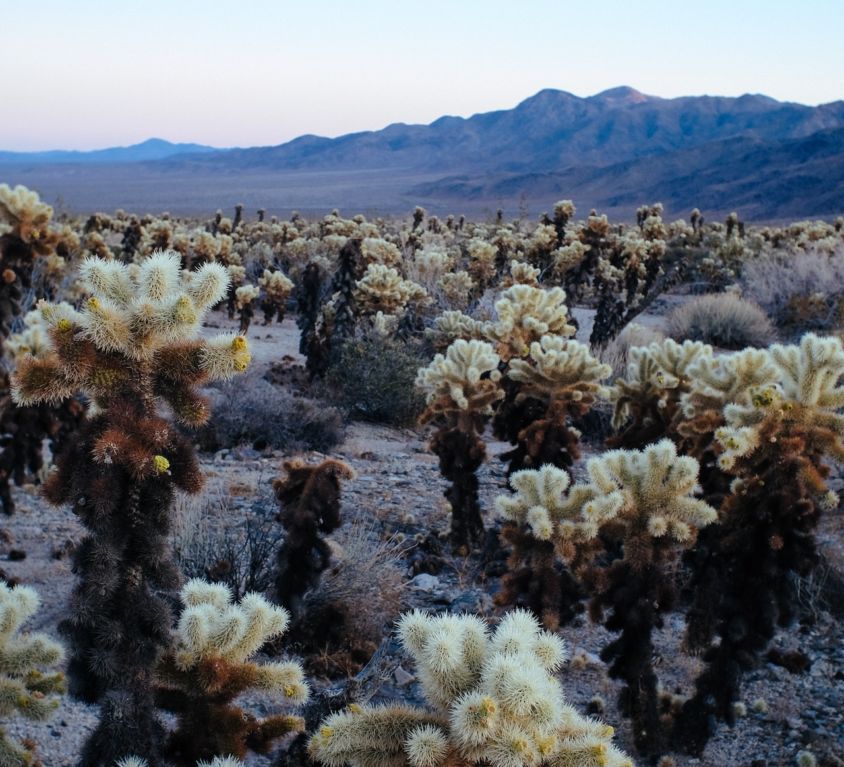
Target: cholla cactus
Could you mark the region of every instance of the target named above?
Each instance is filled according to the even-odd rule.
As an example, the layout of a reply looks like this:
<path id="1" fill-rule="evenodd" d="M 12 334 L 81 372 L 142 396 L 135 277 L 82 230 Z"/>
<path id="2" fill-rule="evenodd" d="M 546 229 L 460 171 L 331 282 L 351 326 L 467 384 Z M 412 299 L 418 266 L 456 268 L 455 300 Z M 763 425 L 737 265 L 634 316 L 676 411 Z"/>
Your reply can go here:
<path id="1" fill-rule="evenodd" d="M 458 272 L 449 273 L 442 275 L 437 282 L 437 289 L 441 292 L 446 304 L 460 309 L 464 309 L 469 305 L 470 295 L 475 287 L 475 283 L 466 271 L 456 271 Z"/>
<path id="2" fill-rule="evenodd" d="M 260 290 L 256 286 L 249 284 L 238 287 L 235 291 L 235 305 L 239 315 L 239 333 L 244 336 L 247 334 L 254 312 L 254 302 L 260 295 Z"/>
<path id="3" fill-rule="evenodd" d="M 427 408 L 420 419 L 422 423 L 432 422 L 439 427 L 431 441 L 431 448 L 438 456 L 442 475 L 452 483 L 446 493 L 452 509 L 451 537 L 455 546 L 466 547 L 479 542 L 484 529 L 477 496 L 477 478 L 475 473 L 485 457 L 485 446 L 480 437 L 492 412 L 492 405 L 503 397 L 498 368 L 499 358 L 490 344 L 479 341 L 467 341 L 460 339 L 450 345 L 445 355 L 438 354 L 428 367 L 419 369 L 416 385 L 427 393 Z"/>
<path id="4" fill-rule="evenodd" d="M 53 208 L 42 202 L 37 193 L 21 185 L 11 188 L 6 184 L 0 184 L 0 236 L 11 236 L 30 247 L 33 254 L 45 255 L 52 251 L 52 235 L 50 228 L 53 212 Z"/>
<path id="5" fill-rule="evenodd" d="M 736 402 L 725 407 L 726 426 L 715 435 L 725 448 L 720 462 L 725 469 L 733 469 L 738 458 L 758 459 L 753 454 L 759 450 L 773 428 L 784 435 L 796 435 L 799 429 L 806 441 L 807 457 L 816 461 L 828 454 L 838 460 L 844 460 L 842 441 L 844 434 L 844 387 L 839 384 L 844 372 L 844 348 L 840 339 L 819 337 L 806 333 L 799 346 L 774 345 L 769 349 L 770 359 L 779 376 L 779 386 L 768 384 L 752 390 L 751 402 Z"/>
<path id="6" fill-rule="evenodd" d="M 449 310 L 436 317 L 431 328 L 426 330 L 425 335 L 430 340 L 437 351 L 443 351 L 457 339 L 470 340 L 483 340 L 485 336 L 485 324 L 466 315 L 459 311 Z"/>
<path id="7" fill-rule="evenodd" d="M 626 541 L 633 542 L 642 539 L 661 539 L 687 545 L 693 542 L 697 530 L 715 521 L 718 513 L 705 502 L 690 496 L 697 488 L 699 464 L 689 456 L 678 456 L 675 445 L 669 440 L 663 440 L 640 451 L 614 450 L 590 460 L 587 465 L 591 488 L 595 493 L 595 499 L 585 503 L 583 510 L 586 517 L 603 525 L 611 524 Z M 645 548 L 631 547 L 624 555 L 634 568 L 649 565 L 653 553 Z"/>
<path id="8" fill-rule="evenodd" d="M 5 184 L 0 184 L 0 341 L 9 335 L 14 320 L 21 312 L 20 302 L 24 292 L 30 288 L 36 258 L 54 255 L 59 236 L 51 227 L 53 208 L 41 202 L 38 194 L 21 185 L 13 189 Z"/>
<path id="9" fill-rule="evenodd" d="M 508 288 L 514 285 L 526 285 L 537 288 L 539 287 L 540 269 L 525 262 L 513 259 L 510 263 L 510 271 L 509 276 L 505 277 L 501 282 L 501 288 Z"/>
<path id="10" fill-rule="evenodd" d="M 579 240 L 575 240 L 566 244 L 555 250 L 552 254 L 553 260 L 552 267 L 552 273 L 556 278 L 565 280 L 568 273 L 572 270 L 577 268 L 583 261 L 590 248 Z"/>
<path id="11" fill-rule="evenodd" d="M 19 332 L 11 335 L 3 342 L 4 352 L 13 360 L 21 359 L 28 355 L 35 357 L 44 357 L 51 349 L 48 334 L 48 326 L 40 311 L 34 310 L 27 313 L 24 318 L 24 328 Z M 63 312 L 73 308 L 62 302 Z"/>
<path id="12" fill-rule="evenodd" d="M 259 285 L 263 288 L 265 296 L 262 306 L 265 326 L 271 324 L 274 316 L 279 324 L 283 321 L 286 311 L 286 303 L 294 287 L 294 283 L 280 271 L 272 271 L 265 269 L 262 276 L 259 280 Z"/>
<path id="13" fill-rule="evenodd" d="M 244 266 L 240 264 L 228 264 L 225 268 L 228 275 L 228 290 L 226 296 L 226 305 L 229 319 L 233 319 L 237 309 L 237 292 L 238 288 L 244 285 L 246 278 L 246 271 Z M 224 262 L 223 258 L 219 259 Z"/>
<path id="14" fill-rule="evenodd" d="M 160 764 L 160 730 L 149 693 L 153 662 L 166 645 L 170 622 L 168 606 L 156 593 L 176 584 L 178 575 L 166 545 L 174 489 L 196 492 L 203 482 L 192 446 L 159 412 L 159 403 L 167 403 L 177 420 L 192 426 L 201 425 L 210 416 L 206 400 L 194 390 L 207 381 L 229 377 L 245 369 L 250 360 L 245 338 L 225 335 L 206 340 L 196 338 L 203 313 L 224 295 L 228 282 L 223 267 L 208 263 L 195 272 L 181 272 L 178 254 L 161 252 L 130 268 L 115 261 L 85 260 L 80 274 L 91 295 L 79 312 L 43 303 L 40 310 L 48 325 L 52 352 L 44 358 L 23 358 L 13 379 L 13 395 L 19 404 L 58 403 L 80 392 L 90 401 L 93 413 L 58 460 L 58 469 L 45 484 L 46 495 L 54 504 L 69 503 L 89 532 L 74 556 L 80 579 L 73 594 L 71 616 L 61 626 L 74 650 L 69 669 L 72 692 L 87 701 L 102 703 L 102 722 L 86 744 L 81 763 L 87 767 L 104 767 L 125 756 L 139 753 L 155 767 Z"/>
<path id="15" fill-rule="evenodd" d="M 497 248 L 490 243 L 480 238 L 473 238 L 466 244 L 469 261 L 467 269 L 482 291 L 490 284 L 496 275 L 496 268 Z"/>
<path id="16" fill-rule="evenodd" d="M 561 640 L 540 630 L 534 618 L 523 610 L 507 614 L 490 637 L 483 622 L 471 616 L 429 616 L 418 611 L 404 616 L 398 627 L 403 647 L 415 660 L 422 689 L 432 709 L 403 706 L 352 706 L 347 710 L 328 717 L 319 727 L 309 743 L 310 756 L 328 767 L 441 767 L 448 765 L 489 765 L 493 767 L 529 767 L 575 765 L 582 767 L 632 767 L 632 762 L 611 743 L 613 728 L 580 715 L 566 702 L 560 685 L 552 674 L 566 659 Z"/>
<path id="17" fill-rule="evenodd" d="M 678 456 L 671 440 L 664 440 L 641 451 L 616 450 L 590 460 L 587 465 L 590 481 L 584 486 L 575 485 L 570 493 L 583 495 L 582 514 L 586 525 L 601 531 L 605 539 L 621 541 L 624 557 L 608 565 L 596 564 L 587 578 L 593 585 L 592 615 L 596 620 L 609 608 L 604 624 L 609 631 L 620 632 L 620 636 L 601 651 L 601 658 L 611 663 L 609 674 L 626 682 L 620 697 L 621 710 L 634 721 L 634 741 L 644 755 L 658 755 L 664 747 L 664 728 L 659 717 L 657 677 L 652 665 L 653 648 L 651 636 L 654 628 L 662 626 L 663 616 L 671 608 L 674 598 L 674 584 L 665 567 L 676 557 L 678 547 L 687 547 L 693 543 L 698 529 L 715 522 L 717 511 L 692 495 L 697 485 L 698 464 L 692 457 Z"/>
<path id="18" fill-rule="evenodd" d="M 370 263 L 361 279 L 357 283 L 354 290 L 354 299 L 360 315 L 371 315 L 379 311 L 387 313 L 402 313 L 409 305 L 423 301 L 427 298 L 425 289 L 410 281 L 403 279 L 394 268 L 375 263 Z"/>
<path id="19" fill-rule="evenodd" d="M 210 761 L 201 761 L 196 763 L 196 767 L 245 767 L 245 763 L 231 756 L 224 757 L 216 757 Z M 148 762 L 144 759 L 134 756 L 119 760 L 114 767 L 149 767 Z"/>
<path id="20" fill-rule="evenodd" d="M 207 263 L 216 261 L 220 248 L 219 242 L 215 236 L 209 232 L 198 231 L 195 235 L 192 245 L 193 255 L 191 261 L 191 265 L 195 268 Z"/>
<path id="21" fill-rule="evenodd" d="M 8 394 L 0 399 L 0 483 L 0 500 L 4 514 L 14 514 L 15 506 L 10 487 L 11 480 L 20 487 L 29 477 L 37 483 L 44 467 L 43 446 L 45 439 L 49 439 L 52 455 L 60 453 L 66 439 L 78 426 L 84 411 L 83 405 L 77 399 L 70 399 L 58 407 L 42 404 L 21 407 L 13 406 Z M 52 350 L 46 323 L 39 311 L 30 311 L 25 318 L 25 328 L 19 333 L 13 334 L 4 342 L 7 358 L 14 363 L 30 355 L 35 358 L 47 357 Z M 2 380 L 3 388 L 8 389 L 8 380 L 4 374 Z M 66 309 L 70 309 L 69 305 L 63 304 Z"/>
<path id="22" fill-rule="evenodd" d="M 658 295 L 664 284 L 658 281 L 662 274 L 662 261 L 667 249 L 665 241 L 666 231 L 659 216 L 646 219 L 641 236 L 630 234 L 621 237 L 614 245 L 611 251 L 600 258 L 596 265 L 593 288 L 598 297 L 595 319 L 589 341 L 594 348 L 603 348 Z"/>
<path id="23" fill-rule="evenodd" d="M 239 286 L 235 291 L 236 303 L 236 308 L 241 312 L 245 306 L 250 305 L 260 294 L 260 289 L 254 285 L 250 284 Z"/>
<path id="24" fill-rule="evenodd" d="M 317 465 L 309 465 L 300 460 L 285 462 L 282 466 L 287 476 L 273 481 L 273 488 L 280 505 L 279 521 L 284 525 L 287 534 L 277 556 L 276 597 L 280 603 L 292 613 L 295 620 L 302 617 L 302 596 L 317 585 L 321 574 L 329 565 L 331 549 L 319 533 L 328 534 L 340 526 L 340 479 L 350 480 L 356 476 L 354 470 L 343 461 L 328 459 Z"/>
<path id="25" fill-rule="evenodd" d="M 711 724 L 717 716 L 732 724 L 734 717 L 733 703 L 739 699 L 743 674 L 766 648 L 778 625 L 790 624 L 797 610 L 793 576 L 808 574 L 817 560 L 814 532 L 822 511 L 837 508 L 840 499 L 825 485 L 829 469 L 823 462 L 827 455 L 841 462 L 844 456 L 844 347 L 839 339 L 805 335 L 799 345 L 770 347 L 768 363 L 776 369 L 778 381 L 753 388 L 748 399 L 725 406 L 725 424 L 715 435 L 723 450 L 719 465 L 736 477 L 721 510 L 722 521 L 707 569 L 716 584 L 696 597 L 693 615 L 710 615 L 721 640 L 705 653 L 706 668 L 697 681 L 695 695 L 684 706 L 678 725 L 678 743 L 691 752 L 700 754 L 712 732 Z M 689 629 L 702 633 L 694 623 Z"/>
<path id="26" fill-rule="evenodd" d="M 275 694 L 290 703 L 299 704 L 306 700 L 309 693 L 301 666 L 293 661 L 257 664 L 249 660 L 266 642 L 283 635 L 290 617 L 285 609 L 271 605 L 258 594 L 246 594 L 238 604 L 233 603 L 229 588 L 194 578 L 180 591 L 184 607 L 178 623 L 174 645 L 157 666 L 156 703 L 177 716 L 177 726 L 168 739 L 167 755 L 178 764 L 189 767 L 199 760 L 230 756 L 243 759 L 248 751 L 267 753 L 277 739 L 288 733 L 304 729 L 302 718 L 277 714 L 261 720 L 232 704 L 234 699 L 251 688 Z"/>
<path id="27" fill-rule="evenodd" d="M 489 337 L 497 343 L 496 350 L 505 362 L 514 357 L 523 357 L 529 353 L 530 344 L 545 335 L 574 336 L 575 328 L 567 323 L 566 293 L 560 288 L 545 290 L 525 285 L 515 285 L 502 293 L 495 305 L 498 318 L 496 322 L 491 324 L 488 330 Z"/>
<path id="28" fill-rule="evenodd" d="M 395 267 L 399 266 L 402 260 L 401 252 L 395 244 L 379 237 L 367 237 L 362 240 L 361 245 L 361 254 L 365 264 L 375 263 L 390 267 Z"/>
<path id="29" fill-rule="evenodd" d="M 527 469 L 515 472 L 510 477 L 510 484 L 515 494 L 498 496 L 495 502 L 496 510 L 505 521 L 502 536 L 514 547 L 508 561 L 509 570 L 502 579 L 502 588 L 494 600 L 500 605 L 520 604 L 528 608 L 539 617 L 546 629 L 555 630 L 562 624 L 568 623 L 582 608 L 580 604 L 583 592 L 573 574 L 581 560 L 585 558 L 597 531 L 594 525 L 585 525 L 582 516 L 582 504 L 593 495 L 588 490 L 584 497 L 581 490 L 569 494 L 570 478 L 567 472 L 549 464 L 535 470 Z"/>
<path id="30" fill-rule="evenodd" d="M 15 712 L 31 720 L 45 720 L 59 703 L 55 695 L 64 692 L 64 676 L 60 673 L 45 673 L 44 669 L 54 667 L 63 660 L 63 651 L 60 645 L 42 633 L 30 634 L 21 632 L 22 625 L 39 609 L 39 597 L 33 589 L 23 586 L 9 587 L 0 582 L 0 716 L 7 717 Z M 28 767 L 33 764 L 32 744 L 22 749 L 8 739 L 4 731 L 0 727 L 0 767 Z"/>
<path id="31" fill-rule="evenodd" d="M 674 436 L 678 419 L 682 417 L 681 406 L 683 396 L 691 389 L 691 366 L 700 359 L 712 357 L 712 348 L 700 342 L 684 341 L 681 345 L 670 338 L 644 347 L 636 347 L 630 350 L 627 377 L 617 381 L 610 392 L 610 398 L 615 404 L 612 426 L 620 432 L 608 441 L 611 446 L 630 448 L 649 443 L 666 436 Z"/>
<path id="32" fill-rule="evenodd" d="M 506 439 L 516 446 L 501 458 L 510 461 L 509 472 L 548 464 L 568 468 L 579 457 L 578 432 L 570 427 L 570 420 L 584 415 L 590 410 L 602 388 L 599 382 L 610 374 L 611 368 L 595 359 L 586 346 L 576 341 L 553 335 L 547 335 L 531 343 L 528 358 L 512 358 L 506 371 L 508 397 L 496 413 L 494 424 L 496 435 Z"/>
<path id="33" fill-rule="evenodd" d="M 729 477 L 718 464 L 718 456 L 724 450 L 715 439 L 716 431 L 724 425 L 724 409 L 731 404 L 751 405 L 753 391 L 777 383 L 778 372 L 766 350 L 746 349 L 735 354 L 712 356 L 702 355 L 687 368 L 688 391 L 681 395 L 682 413 L 678 413 L 676 430 L 679 436 L 678 443 L 683 453 L 694 457 L 701 463 L 701 483 L 706 497 L 717 506 L 729 490 Z"/>

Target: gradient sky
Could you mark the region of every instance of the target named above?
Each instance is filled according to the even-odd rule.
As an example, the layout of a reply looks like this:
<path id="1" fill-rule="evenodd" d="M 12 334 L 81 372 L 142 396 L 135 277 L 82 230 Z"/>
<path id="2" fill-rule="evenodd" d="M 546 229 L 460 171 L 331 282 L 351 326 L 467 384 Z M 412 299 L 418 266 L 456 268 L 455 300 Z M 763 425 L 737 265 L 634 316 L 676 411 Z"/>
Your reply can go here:
<path id="1" fill-rule="evenodd" d="M 5 74 L 0 102 L 0 149 L 24 151 L 57 148 L 87 149 L 135 143 L 152 136 L 222 146 L 274 145 L 308 132 L 327 136 L 382 127 L 392 122 L 429 122 L 444 114 L 464 115 L 510 107 L 544 87 L 559 88 L 583 96 L 623 83 L 657 96 L 764 93 L 778 99 L 816 104 L 844 98 L 844 0 L 707 0 L 695 3 L 662 1 L 474 0 L 247 0 L 225 3 L 214 0 L 148 0 L 129 3 L 95 0 L 0 0 L 0 65 Z"/>

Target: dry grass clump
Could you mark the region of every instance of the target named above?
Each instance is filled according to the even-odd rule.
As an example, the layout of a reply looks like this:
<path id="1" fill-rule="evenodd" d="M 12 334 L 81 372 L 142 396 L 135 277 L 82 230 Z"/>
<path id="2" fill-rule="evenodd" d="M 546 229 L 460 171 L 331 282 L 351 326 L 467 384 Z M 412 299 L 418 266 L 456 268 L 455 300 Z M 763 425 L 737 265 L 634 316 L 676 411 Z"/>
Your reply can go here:
<path id="1" fill-rule="evenodd" d="M 763 310 L 753 303 L 732 293 L 702 295 L 674 310 L 668 317 L 669 335 L 678 340 L 700 341 L 723 349 L 736 350 L 748 347 L 762 348 L 774 341 L 775 333 L 773 325 Z"/>
<path id="2" fill-rule="evenodd" d="M 333 558 L 331 566 L 323 573 L 318 585 L 304 596 L 302 633 L 293 625 L 290 638 L 299 651 L 307 652 L 306 664 L 310 672 L 331 677 L 354 674 L 369 660 L 399 613 L 405 584 L 401 559 L 409 545 L 396 536 L 383 539 L 379 525 L 361 511 L 332 535 Z M 296 642 L 307 637 L 308 647 Z M 320 631 L 313 630 L 316 624 L 322 627 Z"/>
<path id="3" fill-rule="evenodd" d="M 208 423 L 199 433 L 199 443 L 204 450 L 215 450 L 248 444 L 257 449 L 273 448 L 291 452 L 299 450 L 315 450 L 326 451 L 341 441 L 343 436 L 343 417 L 338 409 L 312 399 L 295 395 L 283 388 L 274 385 L 255 374 L 235 385 L 224 383 L 208 391 L 215 405 L 214 414 Z"/>
<path id="4" fill-rule="evenodd" d="M 795 253 L 780 251 L 765 254 L 746 262 L 743 271 L 742 286 L 744 295 L 758 304 L 778 326 L 804 330 L 833 330 L 844 326 L 844 248 L 839 247 L 831 252 L 818 249 Z"/>
<path id="5" fill-rule="evenodd" d="M 209 483 L 204 492 L 198 496 L 179 495 L 176 500 L 171 542 L 182 573 L 188 578 L 202 578 L 227 585 L 237 599 L 250 592 L 264 593 L 273 584 L 275 556 L 283 537 L 283 530 L 275 520 L 275 502 L 267 483 L 258 483 L 257 497 L 252 504 L 252 513 L 245 514 L 232 506 L 232 488 L 219 479 Z"/>

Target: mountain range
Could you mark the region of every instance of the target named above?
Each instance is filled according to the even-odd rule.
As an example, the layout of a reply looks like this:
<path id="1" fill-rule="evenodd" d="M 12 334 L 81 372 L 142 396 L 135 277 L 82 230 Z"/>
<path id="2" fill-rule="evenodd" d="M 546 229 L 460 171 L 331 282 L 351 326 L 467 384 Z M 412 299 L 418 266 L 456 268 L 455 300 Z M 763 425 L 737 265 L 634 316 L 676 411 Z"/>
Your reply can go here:
<path id="1" fill-rule="evenodd" d="M 583 99 L 564 91 L 545 89 L 510 109 L 460 117 L 444 116 L 428 125 L 393 124 L 382 129 L 329 138 L 307 135 L 276 146 L 221 150 L 194 144 L 172 144 L 156 139 L 135 146 L 82 153 L 0 153 L 0 180 L 34 184 L 46 196 L 60 194 L 72 209 L 127 207 L 197 213 L 239 202 L 282 212 L 295 208 L 313 212 L 339 207 L 347 211 L 403 212 L 416 203 L 438 212 L 544 210 L 561 197 L 572 198 L 580 209 L 592 207 L 614 214 L 629 215 L 639 204 L 661 200 L 670 214 L 684 215 L 695 205 L 711 217 L 736 209 L 748 220 L 774 220 L 810 216 L 828 216 L 844 212 L 844 100 L 813 107 L 750 94 L 735 98 L 703 96 L 664 99 L 621 86 Z"/>

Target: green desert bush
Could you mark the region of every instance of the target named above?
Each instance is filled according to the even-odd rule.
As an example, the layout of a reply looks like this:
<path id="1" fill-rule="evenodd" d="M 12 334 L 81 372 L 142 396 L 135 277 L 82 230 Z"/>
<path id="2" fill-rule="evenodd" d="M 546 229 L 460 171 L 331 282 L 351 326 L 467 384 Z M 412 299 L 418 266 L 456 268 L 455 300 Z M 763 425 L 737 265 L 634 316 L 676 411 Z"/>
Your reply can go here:
<path id="1" fill-rule="evenodd" d="M 370 421 L 400 426 L 414 423 L 424 407 L 424 398 L 414 385 L 418 369 L 429 362 L 415 343 L 406 343 L 384 336 L 376 331 L 359 334 L 345 343 L 330 364 L 325 381 L 326 389 L 351 416 Z"/>
<path id="2" fill-rule="evenodd" d="M 199 433 L 199 445 L 206 450 L 215 450 L 249 444 L 258 449 L 273 448 L 287 451 L 310 450 L 326 451 L 341 441 L 343 434 L 343 417 L 338 409 L 312 399 L 295 395 L 288 390 L 272 384 L 256 374 L 238 381 L 238 385 L 223 383 L 209 391 L 215 409 L 212 417 Z"/>
<path id="3" fill-rule="evenodd" d="M 724 349 L 735 350 L 751 347 L 761 348 L 768 345 L 774 339 L 775 333 L 773 325 L 763 310 L 752 302 L 731 293 L 703 295 L 676 309 L 668 317 L 669 334 L 678 341 L 686 340 L 699 341 Z"/>

